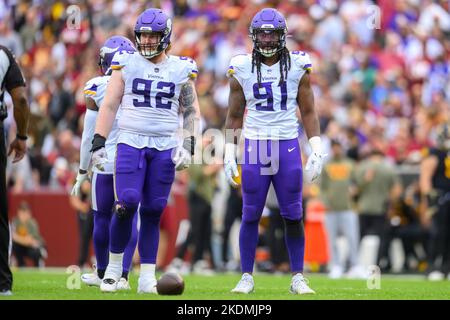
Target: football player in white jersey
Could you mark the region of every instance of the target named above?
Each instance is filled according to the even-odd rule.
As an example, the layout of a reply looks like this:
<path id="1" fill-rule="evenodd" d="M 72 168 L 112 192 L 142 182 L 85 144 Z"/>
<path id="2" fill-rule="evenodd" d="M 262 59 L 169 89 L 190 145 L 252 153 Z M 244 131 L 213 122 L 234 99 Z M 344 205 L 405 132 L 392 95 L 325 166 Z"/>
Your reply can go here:
<path id="1" fill-rule="evenodd" d="M 249 30 L 254 44 L 253 55 L 239 55 L 232 58 L 228 72 L 230 83 L 229 108 L 226 123 L 226 130 L 234 130 L 242 128 L 245 140 L 242 167 L 243 213 L 239 239 L 242 271 L 243 276 L 232 292 L 241 293 L 251 293 L 255 288 L 252 274 L 258 237 L 258 225 L 264 206 L 270 184 L 273 183 L 285 225 L 285 240 L 289 254 L 292 277 L 290 292 L 296 294 L 314 293 L 303 276 L 304 243 L 304 228 L 302 218 L 302 169 L 301 154 L 298 139 L 299 126 L 296 111 L 299 107 L 302 119 L 312 150 L 305 169 L 313 181 L 321 173 L 323 158 L 318 117 L 314 109 L 314 98 L 310 83 L 311 62 L 308 54 L 301 52 L 289 52 L 286 46 L 287 27 L 285 17 L 275 9 L 263 9 L 254 16 Z M 225 171 L 227 179 L 232 186 L 237 187 L 234 177 L 239 175 L 236 162 L 236 142 L 234 137 L 232 142 L 227 140 L 224 161 Z M 247 110 L 244 118 L 245 107 Z"/>
<path id="2" fill-rule="evenodd" d="M 159 221 L 167 201 L 176 170 L 184 169 L 189 165 L 193 153 L 200 114 L 194 81 L 197 74 L 196 62 L 188 58 L 169 55 L 165 52 L 169 48 L 173 22 L 159 9 L 152 8 L 144 11 L 138 18 L 134 29 L 138 53 L 121 52 L 115 55 L 111 65 L 113 70 L 100 111 L 93 142 L 93 163 L 101 168 L 106 161 L 105 138 L 109 133 L 120 104 L 121 114 L 118 124 L 119 131 L 115 164 L 115 181 L 116 213 L 112 219 L 109 263 L 100 287 L 103 292 L 113 292 L 117 290 L 117 283 L 122 273 L 123 254 L 130 237 L 133 216 L 139 203 L 140 227 L 138 243 L 141 265 L 138 286 L 138 293 L 156 293 L 155 267 L 159 238 Z M 182 108 L 184 117 L 183 128 L 190 133 L 184 140 L 182 146 L 178 144 L 179 112 Z"/>
<path id="3" fill-rule="evenodd" d="M 96 258 L 95 273 L 84 274 L 80 277 L 85 284 L 99 287 L 108 263 L 109 254 L 110 222 L 112 217 L 114 202 L 113 173 L 113 160 L 115 156 L 118 130 L 116 118 L 105 145 L 109 160 L 104 166 L 104 171 L 100 171 L 94 166 L 92 170 L 92 208 L 94 216 L 94 224 L 93 239 Z M 100 50 L 99 65 L 103 74 L 88 81 L 84 90 L 87 108 L 84 120 L 84 126 L 80 151 L 80 164 L 76 182 L 72 190 L 72 196 L 79 196 L 81 192 L 81 187 L 84 182 L 89 179 L 88 174 L 91 158 L 92 141 L 99 108 L 104 98 L 106 89 L 111 73 L 111 63 L 114 55 L 120 51 L 134 52 L 135 48 L 130 40 L 122 36 L 112 36 L 106 40 Z M 133 221 L 133 233 L 125 251 L 123 266 L 123 272 L 118 284 L 118 289 L 130 289 L 128 281 L 128 272 L 130 268 L 137 241 L 137 222 Z"/>

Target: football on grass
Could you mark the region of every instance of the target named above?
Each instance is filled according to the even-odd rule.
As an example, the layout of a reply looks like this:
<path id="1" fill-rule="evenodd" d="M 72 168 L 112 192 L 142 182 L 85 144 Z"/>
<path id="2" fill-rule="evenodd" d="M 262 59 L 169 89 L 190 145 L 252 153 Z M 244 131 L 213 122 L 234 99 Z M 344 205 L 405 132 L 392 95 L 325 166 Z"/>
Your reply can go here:
<path id="1" fill-rule="evenodd" d="M 178 274 L 176 273 L 170 272 L 168 273 L 164 273 L 157 281 L 157 290 L 158 294 L 163 295 L 180 295 L 183 293 L 184 289 L 184 281 L 182 277 Z"/>

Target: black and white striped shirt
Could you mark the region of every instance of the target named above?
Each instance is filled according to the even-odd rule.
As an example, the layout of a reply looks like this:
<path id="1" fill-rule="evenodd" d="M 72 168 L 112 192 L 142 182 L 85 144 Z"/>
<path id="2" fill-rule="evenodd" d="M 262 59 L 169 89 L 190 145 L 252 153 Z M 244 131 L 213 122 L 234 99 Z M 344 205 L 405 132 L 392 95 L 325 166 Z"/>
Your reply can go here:
<path id="1" fill-rule="evenodd" d="M 7 115 L 7 111 L 6 107 L 3 102 L 5 89 L 8 91 L 20 86 L 25 86 L 25 81 L 18 65 L 11 51 L 5 47 L 0 45 L 0 121 L 4 120 Z"/>

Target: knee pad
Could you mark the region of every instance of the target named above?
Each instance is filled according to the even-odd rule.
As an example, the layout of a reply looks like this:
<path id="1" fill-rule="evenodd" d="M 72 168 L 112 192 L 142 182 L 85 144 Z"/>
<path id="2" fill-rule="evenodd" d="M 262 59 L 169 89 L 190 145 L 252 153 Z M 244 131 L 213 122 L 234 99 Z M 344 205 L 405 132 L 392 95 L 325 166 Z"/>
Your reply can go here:
<path id="1" fill-rule="evenodd" d="M 161 215 L 167 204 L 167 199 L 165 198 L 156 198 L 158 199 L 154 199 L 151 203 L 150 209 L 154 212 L 156 213 L 156 212 L 160 215 Z"/>
<path id="2" fill-rule="evenodd" d="M 254 205 L 245 205 L 243 206 L 243 210 L 242 221 L 245 222 L 251 223 L 253 222 L 257 222 L 259 221 L 262 214 L 263 208 L 259 208 L 258 206 Z"/>
<path id="3" fill-rule="evenodd" d="M 158 201 L 157 205 L 150 207 L 145 207 L 141 206 L 139 210 L 140 211 L 140 215 L 142 219 L 154 220 L 158 220 L 159 221 L 163 211 L 163 210 L 164 209 L 158 210 L 154 210 L 156 209 L 160 209 L 160 207 L 162 203 Z M 165 203 L 164 206 L 163 208 L 165 207 Z"/>
<path id="4" fill-rule="evenodd" d="M 303 216 L 302 207 L 302 206 L 301 202 L 296 202 L 291 204 L 280 206 L 281 215 L 284 219 L 291 220 L 301 220 Z"/>
<path id="5" fill-rule="evenodd" d="M 293 238 L 304 237 L 304 224 L 302 219 L 300 220 L 288 220 L 290 219 L 283 218 L 284 222 L 285 230 L 286 235 Z"/>
<path id="6" fill-rule="evenodd" d="M 128 216 L 132 217 L 136 210 L 139 204 L 140 195 L 139 194 L 136 189 L 126 189 L 122 192 L 121 197 L 121 201 L 116 201 L 115 211 L 119 218 L 124 218 Z"/>

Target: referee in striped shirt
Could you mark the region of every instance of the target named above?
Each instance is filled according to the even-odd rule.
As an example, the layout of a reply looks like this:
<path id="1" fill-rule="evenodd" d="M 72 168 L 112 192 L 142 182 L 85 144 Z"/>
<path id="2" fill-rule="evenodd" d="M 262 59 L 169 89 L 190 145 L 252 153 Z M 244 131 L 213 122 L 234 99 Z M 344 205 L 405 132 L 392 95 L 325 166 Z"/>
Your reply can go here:
<path id="1" fill-rule="evenodd" d="M 19 67 L 10 50 L 5 47 L 0 45 L 0 296 L 8 295 L 12 295 L 12 274 L 9 265 L 9 249 L 10 237 L 8 219 L 8 212 L 6 182 L 6 170 L 7 156 L 13 154 L 14 158 L 13 163 L 20 161 L 24 156 L 26 152 L 26 146 L 27 132 L 29 117 L 29 108 L 25 90 L 25 81 Z M 14 117 L 17 127 L 17 132 L 16 137 L 10 145 L 6 154 L 6 139 L 3 121 L 7 116 L 7 111 L 4 99 L 5 90 L 11 95 L 14 108 Z"/>

